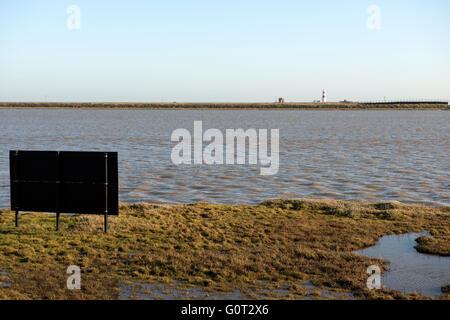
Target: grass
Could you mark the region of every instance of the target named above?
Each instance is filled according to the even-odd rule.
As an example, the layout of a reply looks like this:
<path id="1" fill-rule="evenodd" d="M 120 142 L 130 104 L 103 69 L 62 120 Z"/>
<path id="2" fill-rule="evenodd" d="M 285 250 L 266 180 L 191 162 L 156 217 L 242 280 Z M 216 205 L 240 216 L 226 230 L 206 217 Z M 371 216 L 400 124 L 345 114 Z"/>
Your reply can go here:
<path id="1" fill-rule="evenodd" d="M 417 245 L 415 246 L 416 250 L 422 253 L 432 254 L 444 256 L 450 256 L 450 236 L 446 235 L 436 236 L 432 237 L 428 236 L 424 236 L 416 239 Z"/>
<path id="2" fill-rule="evenodd" d="M 373 103 L 300 103 L 295 102 L 279 104 L 281 103 L 179 103 L 175 102 L 171 103 L 95 103 L 78 103 L 40 102 L 0 102 L 0 108 L 96 108 L 100 109 L 105 108 L 148 109 L 308 109 L 326 109 L 361 110 L 370 109 L 403 110 L 449 110 L 450 106 L 446 103 L 403 103 L 395 104 Z"/>
<path id="3" fill-rule="evenodd" d="M 433 241 L 427 241 L 426 248 L 436 254 L 448 254 L 448 249 L 441 240 L 450 235 L 450 212 L 448 207 L 438 208 L 403 204 L 398 202 L 372 203 L 325 200 L 269 200 L 257 206 L 241 205 L 237 206 L 201 203 L 182 205 L 166 205 L 146 204 L 120 205 L 120 216 L 110 217 L 109 234 L 102 233 L 103 216 L 62 216 L 60 232 L 55 231 L 55 215 L 36 213 L 21 215 L 19 228 L 14 227 L 14 213 L 7 209 L 3 210 L 0 216 L 0 281 L 10 285 L 0 287 L 0 299 L 118 299 L 122 285 L 155 283 L 171 285 L 175 281 L 185 287 L 199 287 L 212 292 L 228 292 L 239 290 L 255 298 L 260 297 L 263 291 L 284 288 L 290 292 L 286 298 L 302 298 L 309 294 L 301 284 L 310 281 L 317 287 L 315 295 L 319 296 L 325 290 L 337 293 L 351 293 L 358 299 L 413 299 L 424 298 L 417 294 L 404 295 L 393 291 L 381 290 L 369 291 L 366 287 L 366 268 L 372 264 L 382 265 L 382 261 L 358 256 L 351 251 L 374 245 L 382 235 L 430 230 Z M 66 290 L 67 267 L 74 264 L 82 268 L 82 291 Z"/>
<path id="4" fill-rule="evenodd" d="M 442 286 L 441 290 L 442 290 L 443 293 L 449 295 L 450 293 L 450 282 L 449 284 Z"/>

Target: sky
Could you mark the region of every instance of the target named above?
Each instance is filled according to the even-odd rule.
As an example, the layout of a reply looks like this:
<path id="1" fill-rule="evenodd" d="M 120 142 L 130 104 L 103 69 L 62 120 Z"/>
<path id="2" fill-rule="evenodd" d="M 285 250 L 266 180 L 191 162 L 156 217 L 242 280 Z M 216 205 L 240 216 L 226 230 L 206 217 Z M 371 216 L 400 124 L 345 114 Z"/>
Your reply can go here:
<path id="1" fill-rule="evenodd" d="M 0 0 L 0 101 L 54 101 L 87 102 L 91 101 L 146 102 L 271 102 L 282 96 L 289 102 L 298 101 L 310 102 L 321 97 L 322 88 L 326 88 L 329 101 L 351 100 L 360 101 L 387 99 L 450 99 L 450 0 L 402 0 L 388 1 L 344 0 L 289 1 L 239 0 L 166 0 L 162 1 L 116 0 Z M 66 11 L 73 5 L 79 8 L 79 21 L 75 11 Z"/>

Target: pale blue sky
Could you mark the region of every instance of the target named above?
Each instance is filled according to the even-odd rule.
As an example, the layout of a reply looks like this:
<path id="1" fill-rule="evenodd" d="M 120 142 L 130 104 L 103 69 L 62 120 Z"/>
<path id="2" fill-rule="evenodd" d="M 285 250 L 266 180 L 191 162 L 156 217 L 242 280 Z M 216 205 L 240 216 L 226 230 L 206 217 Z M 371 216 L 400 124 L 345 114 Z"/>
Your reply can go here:
<path id="1" fill-rule="evenodd" d="M 322 88 L 327 88 L 329 100 L 336 101 L 343 99 L 364 100 L 387 98 L 450 98 L 450 2 L 446 0 L 402 0 L 376 1 L 356 0 L 304 1 L 166 0 L 162 1 L 114 0 L 105 1 L 87 0 L 55 1 L 45 0 L 0 0 L 0 101 L 273 101 L 281 95 L 288 101 L 309 101 L 320 98 Z M 66 9 L 71 3 L 81 8 L 81 29 L 68 30 Z M 369 5 L 378 5 L 381 10 L 381 30 L 372 30 L 366 26 Z"/>

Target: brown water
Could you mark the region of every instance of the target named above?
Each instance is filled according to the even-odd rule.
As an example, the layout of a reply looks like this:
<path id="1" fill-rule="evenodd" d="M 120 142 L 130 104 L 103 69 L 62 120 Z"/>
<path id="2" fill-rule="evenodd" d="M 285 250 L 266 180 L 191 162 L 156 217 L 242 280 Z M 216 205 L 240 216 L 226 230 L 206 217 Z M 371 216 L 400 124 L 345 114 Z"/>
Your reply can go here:
<path id="1" fill-rule="evenodd" d="M 235 204 L 240 203 L 255 204 L 269 198 L 286 197 L 352 199 L 376 201 L 393 200 L 434 205 L 450 204 L 450 113 L 446 111 L 300 111 L 282 110 L 276 111 L 236 110 L 125 110 L 0 109 L 0 207 L 9 206 L 9 164 L 8 153 L 9 149 L 46 150 L 98 150 L 119 152 L 120 201 L 129 203 L 147 201 L 182 203 L 204 201 Z M 170 141 L 171 132 L 178 128 L 188 128 L 192 133 L 194 120 L 203 120 L 203 129 L 216 128 L 224 132 L 228 128 L 280 129 L 280 172 L 274 176 L 260 176 L 258 165 L 190 165 L 175 166 L 170 160 L 171 150 L 175 144 Z"/>

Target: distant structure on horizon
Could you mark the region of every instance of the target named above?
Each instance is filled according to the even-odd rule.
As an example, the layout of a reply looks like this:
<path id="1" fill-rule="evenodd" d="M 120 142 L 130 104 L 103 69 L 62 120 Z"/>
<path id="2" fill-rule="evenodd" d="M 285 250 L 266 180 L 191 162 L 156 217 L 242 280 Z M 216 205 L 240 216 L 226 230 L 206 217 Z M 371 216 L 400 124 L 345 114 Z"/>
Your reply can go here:
<path id="1" fill-rule="evenodd" d="M 278 99 L 278 101 L 280 104 L 285 103 L 285 99 L 281 97 Z"/>
<path id="2" fill-rule="evenodd" d="M 325 89 L 323 89 L 322 96 L 322 103 L 326 103 L 327 102 L 327 98 Z"/>

